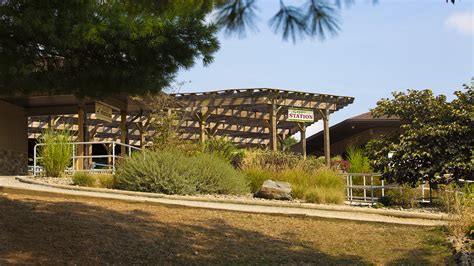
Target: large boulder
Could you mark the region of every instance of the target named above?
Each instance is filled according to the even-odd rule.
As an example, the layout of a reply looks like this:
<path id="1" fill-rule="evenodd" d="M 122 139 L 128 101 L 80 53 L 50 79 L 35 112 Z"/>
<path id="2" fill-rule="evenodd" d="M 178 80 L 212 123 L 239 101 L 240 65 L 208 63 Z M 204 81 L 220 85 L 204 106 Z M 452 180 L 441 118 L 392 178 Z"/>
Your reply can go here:
<path id="1" fill-rule="evenodd" d="M 270 180 L 265 180 L 260 189 L 254 196 L 260 198 L 270 199 L 283 200 L 292 200 L 291 192 L 292 192 L 291 186 L 289 183 L 285 182 L 276 181 Z"/>

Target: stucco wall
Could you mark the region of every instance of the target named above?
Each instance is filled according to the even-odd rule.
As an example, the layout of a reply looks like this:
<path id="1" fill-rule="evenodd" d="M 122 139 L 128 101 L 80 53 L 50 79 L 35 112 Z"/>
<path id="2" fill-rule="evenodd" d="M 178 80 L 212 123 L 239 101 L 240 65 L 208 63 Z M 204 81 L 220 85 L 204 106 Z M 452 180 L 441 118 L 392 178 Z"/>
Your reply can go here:
<path id="1" fill-rule="evenodd" d="M 28 148 L 27 137 L 27 118 L 24 110 L 20 107 L 1 101 L 0 102 L 0 175 L 13 175 L 26 174 L 28 161 L 27 157 Z"/>

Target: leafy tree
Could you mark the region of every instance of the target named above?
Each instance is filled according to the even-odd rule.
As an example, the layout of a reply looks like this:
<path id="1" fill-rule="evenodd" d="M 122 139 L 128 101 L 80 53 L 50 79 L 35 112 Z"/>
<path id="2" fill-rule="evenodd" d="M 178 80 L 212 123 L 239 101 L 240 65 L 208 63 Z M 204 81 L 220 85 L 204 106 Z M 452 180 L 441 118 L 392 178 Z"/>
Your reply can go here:
<path id="1" fill-rule="evenodd" d="M 128 1 L 74 0 L 69 1 L 57 0 L 41 1 L 19 0 L 1 0 L 0 5 L 0 94 L 28 93 L 73 94 L 80 96 L 100 97 L 117 93 L 144 94 L 158 92 L 170 83 L 179 69 L 192 67 L 198 57 L 206 64 L 212 62 L 214 54 L 219 47 L 216 35 L 217 27 L 204 19 L 214 8 L 215 1 L 205 0 Z"/>
<path id="2" fill-rule="evenodd" d="M 367 146 L 373 166 L 375 171 L 382 172 L 385 179 L 415 186 L 420 180 L 427 180 L 433 185 L 450 182 L 461 178 L 473 179 L 474 109 L 474 94 L 473 87 L 465 85 L 464 90 L 454 92 L 456 98 L 449 103 L 444 95 L 434 96 L 431 90 L 409 90 L 405 93 L 401 92 L 393 92 L 393 99 L 382 99 L 372 111 L 374 117 L 387 116 L 399 117 L 402 123 L 400 131 L 379 140 L 372 140 Z"/>
<path id="3" fill-rule="evenodd" d="M 169 85 L 180 68 L 191 68 L 198 58 L 206 64 L 211 63 L 219 45 L 216 35 L 218 29 L 222 28 L 229 34 L 243 35 L 247 29 L 254 29 L 258 11 L 257 0 L 127 0 L 106 1 L 100 0 L 54 0 L 42 1 L 20 0 L 0 0 L 0 94 L 74 94 L 80 97 L 87 96 L 97 98 L 113 94 L 126 93 L 134 95 L 144 95 L 158 92 Z M 306 0 L 302 6 L 289 5 L 280 0 L 280 10 L 269 20 L 274 32 L 281 32 L 284 40 L 311 37 L 324 39 L 327 34 L 335 35 L 339 30 L 339 11 L 342 6 L 350 6 L 356 0 Z M 216 20 L 207 19 L 212 12 Z"/>

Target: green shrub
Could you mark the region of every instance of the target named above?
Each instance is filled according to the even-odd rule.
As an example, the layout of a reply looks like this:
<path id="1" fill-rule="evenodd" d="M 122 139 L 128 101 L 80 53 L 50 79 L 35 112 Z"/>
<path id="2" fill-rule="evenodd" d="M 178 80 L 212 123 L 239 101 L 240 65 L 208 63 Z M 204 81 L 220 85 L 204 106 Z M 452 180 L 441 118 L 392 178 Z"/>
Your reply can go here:
<path id="1" fill-rule="evenodd" d="M 404 186 L 395 189 L 391 189 L 386 192 L 384 197 L 381 197 L 379 201 L 385 206 L 400 206 L 404 208 L 411 208 L 418 207 L 418 203 L 416 199 L 417 191 L 416 189 L 408 186 Z"/>
<path id="2" fill-rule="evenodd" d="M 222 159 L 229 163 L 230 163 L 236 167 L 240 167 L 242 159 L 244 156 L 244 151 L 238 148 L 230 141 L 226 138 L 222 137 L 214 137 L 207 140 L 204 144 L 204 151 Z"/>
<path id="3" fill-rule="evenodd" d="M 467 236 L 472 239 L 474 238 L 474 185 L 467 185 L 460 187 L 454 184 L 448 184 L 450 185 L 440 186 L 439 199 L 440 206 L 442 210 L 451 214 L 454 219 L 449 223 L 448 227 L 449 233 L 459 239 Z"/>
<path id="4" fill-rule="evenodd" d="M 94 176 L 87 173 L 82 172 L 78 172 L 74 174 L 72 178 L 73 185 L 88 187 L 94 187 L 96 182 Z"/>
<path id="5" fill-rule="evenodd" d="M 175 150 L 164 150 L 160 151 L 143 151 L 123 160 L 118 166 L 115 178 L 115 184 L 118 189 L 151 192 L 155 192 L 169 194 L 194 194 L 198 193 L 221 194 L 240 194 L 248 192 L 248 187 L 244 175 L 236 170 L 229 164 L 222 159 L 209 154 L 198 154 L 194 156 L 186 156 L 182 152 Z"/>
<path id="6" fill-rule="evenodd" d="M 372 170 L 370 166 L 369 160 L 365 153 L 361 148 L 350 147 L 347 151 L 347 158 L 349 163 L 349 167 L 348 171 L 351 173 L 370 173 L 373 171 Z"/>
<path id="7" fill-rule="evenodd" d="M 383 204 L 379 202 L 376 203 L 371 206 L 376 209 L 379 209 L 385 207 L 384 204 Z"/>
<path id="8" fill-rule="evenodd" d="M 71 165 L 72 161 L 72 145 L 66 143 L 70 142 L 71 136 L 65 131 L 59 131 L 55 132 L 49 129 L 44 132 L 38 142 L 45 145 L 39 146 L 38 155 L 42 159 L 39 159 L 39 164 L 43 166 L 45 171 L 45 175 L 52 177 L 58 177 L 63 175 L 66 168 Z"/>
<path id="9" fill-rule="evenodd" d="M 113 175 L 109 174 L 98 174 L 93 176 L 95 180 L 95 186 L 97 187 L 104 188 L 108 188 L 110 189 L 115 187 L 115 179 Z"/>

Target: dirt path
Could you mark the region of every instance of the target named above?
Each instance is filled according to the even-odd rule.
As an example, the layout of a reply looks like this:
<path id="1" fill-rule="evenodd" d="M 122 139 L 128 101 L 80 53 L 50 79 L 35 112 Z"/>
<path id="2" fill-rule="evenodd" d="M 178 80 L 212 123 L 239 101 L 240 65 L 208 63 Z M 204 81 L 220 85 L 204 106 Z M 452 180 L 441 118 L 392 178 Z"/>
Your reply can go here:
<path id="1" fill-rule="evenodd" d="M 446 242 L 444 232 L 438 228 L 315 218 L 246 213 L 207 209 L 178 207 L 170 205 L 141 203 L 92 197 L 2 188 L 0 194 L 0 264 L 76 264 L 83 265 L 110 264 L 298 264 L 402 264 L 417 265 L 436 264 L 443 265 L 450 260 L 450 249 Z"/>
<path id="2" fill-rule="evenodd" d="M 345 211 L 344 208 L 326 209 L 315 209 L 294 207 L 272 206 L 216 202 L 163 198 L 154 198 L 142 196 L 136 196 L 99 192 L 83 191 L 63 189 L 33 184 L 28 184 L 20 182 L 12 178 L 0 177 L 0 187 L 51 193 L 66 195 L 91 197 L 98 198 L 114 199 L 137 202 L 173 205 L 180 206 L 200 208 L 235 211 L 253 213 L 262 213 L 301 216 L 328 218 L 359 221 L 376 222 L 411 225 L 430 226 L 439 226 L 448 224 L 442 220 L 394 217 L 390 215 L 390 211 L 386 214 L 380 213 L 369 213 L 349 211 Z"/>

